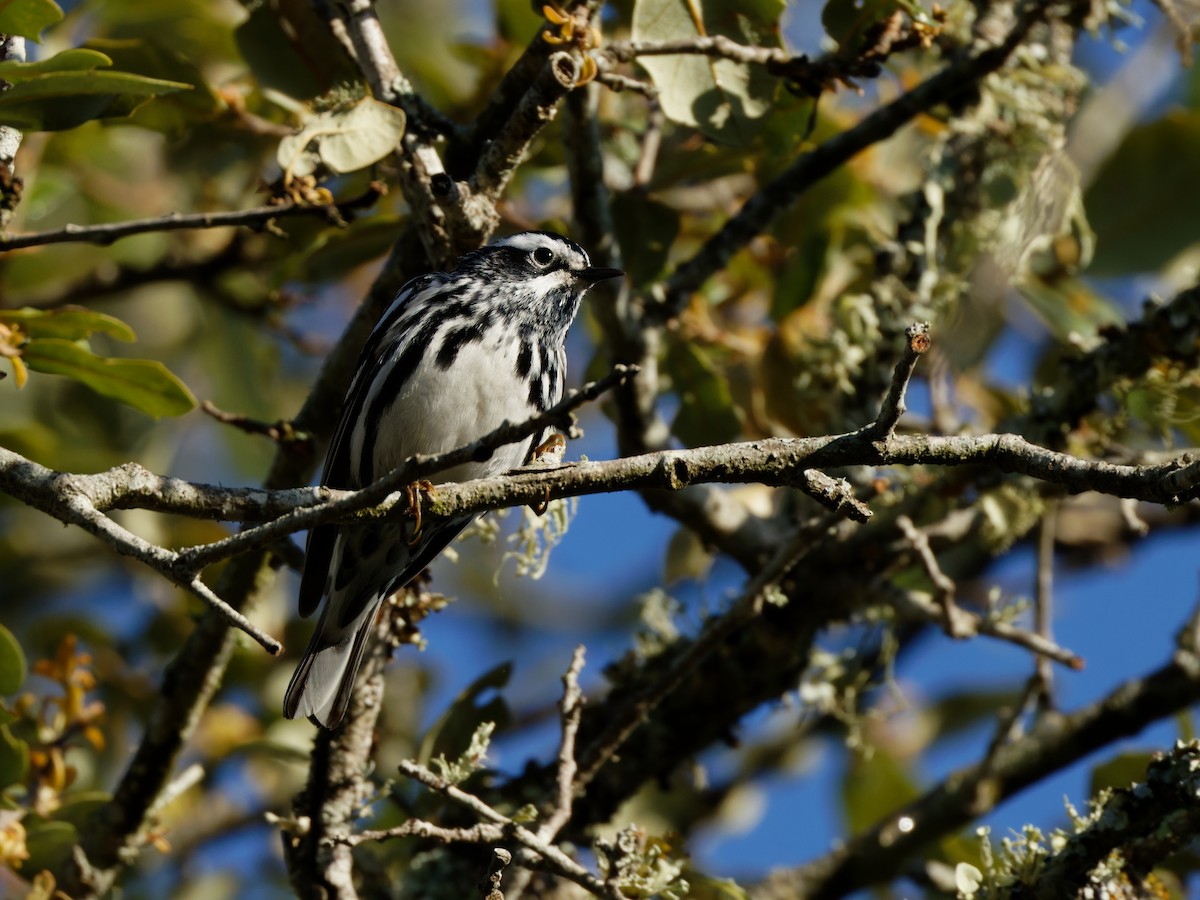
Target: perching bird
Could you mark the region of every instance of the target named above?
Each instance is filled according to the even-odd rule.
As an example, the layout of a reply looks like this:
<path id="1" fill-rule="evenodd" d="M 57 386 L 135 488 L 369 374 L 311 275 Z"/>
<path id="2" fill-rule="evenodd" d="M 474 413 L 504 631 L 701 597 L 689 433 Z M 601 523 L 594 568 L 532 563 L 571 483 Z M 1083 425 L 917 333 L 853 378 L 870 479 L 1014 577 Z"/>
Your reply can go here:
<path id="1" fill-rule="evenodd" d="M 367 340 L 326 459 L 321 484 L 339 489 L 363 488 L 417 454 L 442 454 L 474 441 L 506 422 L 517 423 L 558 403 L 564 392 L 566 335 L 585 292 L 596 282 L 624 275 L 619 269 L 593 267 L 581 246 L 556 234 L 526 231 L 464 255 L 451 273 L 433 273 L 410 280 L 401 290 Z M 335 728 L 343 718 L 375 615 L 383 600 L 419 574 L 474 517 L 466 515 L 439 522 L 413 535 L 412 520 L 317 526 L 310 532 L 299 598 L 300 615 L 307 616 L 327 597 L 312 638 L 285 694 L 285 716 L 305 715 L 327 728 Z M 439 474 L 442 481 L 461 481 L 495 475 L 522 466 L 545 436 L 536 434 L 528 441 L 499 448 L 486 461 L 466 463 Z"/>

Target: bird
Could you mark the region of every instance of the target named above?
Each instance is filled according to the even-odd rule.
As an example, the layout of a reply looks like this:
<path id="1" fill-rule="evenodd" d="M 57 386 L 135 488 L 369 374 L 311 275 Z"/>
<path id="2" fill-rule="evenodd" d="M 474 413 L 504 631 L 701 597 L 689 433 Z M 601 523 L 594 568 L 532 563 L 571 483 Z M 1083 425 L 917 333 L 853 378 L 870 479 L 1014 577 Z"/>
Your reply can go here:
<path id="1" fill-rule="evenodd" d="M 620 269 L 594 266 L 580 244 L 552 232 L 528 231 L 505 237 L 461 256 L 452 271 L 428 273 L 406 282 L 369 335 L 350 385 L 325 460 L 320 484 L 349 491 L 368 485 L 418 454 L 442 454 L 473 442 L 506 422 L 518 423 L 557 404 L 564 394 L 567 334 L 587 290 L 596 283 L 625 275 Z M 344 717 L 377 611 L 387 597 L 409 584 L 476 516 L 461 514 L 419 529 L 412 518 L 315 526 L 309 533 L 298 601 L 300 616 L 308 617 L 325 601 L 310 641 L 285 693 L 284 714 L 289 719 L 301 714 L 324 728 L 335 729 Z M 498 448 L 485 460 L 463 463 L 439 474 L 443 481 L 461 481 L 497 475 L 524 465 L 546 436 L 546 431 L 519 443 Z"/>

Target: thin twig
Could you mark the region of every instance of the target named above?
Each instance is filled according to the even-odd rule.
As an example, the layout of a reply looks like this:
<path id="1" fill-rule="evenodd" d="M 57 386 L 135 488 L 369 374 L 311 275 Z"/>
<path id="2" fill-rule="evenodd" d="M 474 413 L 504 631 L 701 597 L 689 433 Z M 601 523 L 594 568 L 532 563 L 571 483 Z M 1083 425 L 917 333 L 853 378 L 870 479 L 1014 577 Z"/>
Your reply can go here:
<path id="1" fill-rule="evenodd" d="M 870 520 L 873 514 L 869 506 L 855 496 L 853 488 L 846 479 L 833 477 L 814 469 L 806 469 L 801 475 L 795 486 L 811 498 L 830 511 L 848 518 L 861 524 Z"/>
<path id="2" fill-rule="evenodd" d="M 504 900 L 504 896 L 500 888 L 504 870 L 512 861 L 512 854 L 504 848 L 497 847 L 492 850 L 492 855 L 487 869 L 479 884 L 480 893 L 484 900 Z"/>
<path id="3" fill-rule="evenodd" d="M 601 70 L 594 80 L 616 92 L 632 91 L 653 100 L 658 97 L 658 92 L 654 85 L 648 82 L 639 80 L 616 72 Z"/>
<path id="4" fill-rule="evenodd" d="M 905 394 L 917 361 L 930 348 L 929 323 L 917 323 L 910 324 L 905 332 L 905 345 L 900 359 L 897 363 L 893 375 L 892 381 L 875 422 L 863 429 L 864 436 L 871 440 L 886 440 L 894 434 L 896 426 L 906 410 L 905 403 Z"/>
<path id="5" fill-rule="evenodd" d="M 536 836 L 551 843 L 572 817 L 575 799 L 575 779 L 578 768 L 576 757 L 576 741 L 583 713 L 584 698 L 578 680 L 584 661 L 585 648 L 580 644 L 575 650 L 570 664 L 563 677 L 563 695 L 558 706 L 562 732 L 555 773 L 556 790 L 551 811 L 538 827 Z M 518 857 L 520 868 L 510 881 L 510 890 L 517 896 L 523 896 L 532 877 L 530 852 L 526 848 Z"/>
<path id="6" fill-rule="evenodd" d="M 340 222 L 340 213 L 371 206 L 385 191 L 381 182 L 373 182 L 370 189 L 360 197 L 348 201 L 323 204 L 283 200 L 277 204 L 238 211 L 187 214 L 175 213 L 153 218 L 84 226 L 69 224 L 59 229 L 23 234 L 0 234 L 0 252 L 58 243 L 79 242 L 107 245 L 123 238 L 143 233 L 242 226 L 261 228 L 274 219 L 305 215 L 320 215 Z"/>
<path id="7" fill-rule="evenodd" d="M 280 642 L 256 627 L 242 614 L 230 606 L 207 587 L 192 570 L 180 566 L 180 554 L 153 544 L 122 527 L 95 507 L 85 494 L 72 490 L 69 481 L 63 482 L 57 474 L 41 467 L 36 471 L 27 465 L 21 467 L 22 479 L 15 497 L 65 523 L 77 525 L 110 546 L 120 554 L 137 560 L 208 604 L 226 623 L 246 633 L 273 655 L 279 654 L 283 648 Z M 0 455 L 9 453 L 0 447 Z"/>
<path id="8" fill-rule="evenodd" d="M 1192 653 L 1185 659 L 1176 659 L 1149 675 L 1120 684 L 1110 695 L 1068 714 L 1054 713 L 1042 717 L 1028 734 L 999 747 L 992 759 L 977 762 L 953 773 L 924 794 L 825 855 L 797 869 L 772 875 L 768 885 L 774 896 L 839 897 L 888 880 L 920 848 L 965 826 L 1024 788 L 1081 759 L 1120 736 L 1136 734 L 1152 722 L 1195 703 L 1200 696 L 1200 666 Z M 895 824 L 903 819 L 914 827 L 899 830 Z"/>
<path id="9" fill-rule="evenodd" d="M 957 614 L 963 623 L 963 629 L 971 634 L 980 634 L 1008 642 L 1028 650 L 1036 655 L 1059 663 L 1077 671 L 1084 668 L 1084 660 L 1073 652 L 1034 632 L 1023 629 L 1006 622 L 979 615 L 968 610 L 957 608 Z M 936 602 L 926 593 L 914 591 L 902 591 L 894 594 L 893 603 L 901 613 L 912 611 L 925 620 L 944 625 L 945 621 L 945 607 Z"/>
<path id="10" fill-rule="evenodd" d="M 370 86 L 375 98 L 404 110 L 408 123 L 399 145 L 400 177 L 402 191 L 411 208 L 411 219 L 429 262 L 436 268 L 444 268 L 468 246 L 459 247 L 446 229 L 446 214 L 433 189 L 433 180 L 445 174 L 440 157 L 430 141 L 426 123 L 437 123 L 453 135 L 457 131 L 426 103 L 397 64 L 375 10 L 373 0 L 354 0 L 354 2 L 323 2 L 317 7 L 326 18 L 332 31 L 348 50 Z M 483 240 L 476 235 L 464 237 L 464 243 L 476 246 Z"/>
<path id="11" fill-rule="evenodd" d="M 558 52 L 551 55 L 540 73 L 516 107 L 504 126 L 484 148 L 470 181 L 470 188 L 484 199 L 493 202 L 500 197 L 519 165 L 523 162 L 534 139 L 556 116 L 559 101 L 571 91 L 579 76 L 579 63 L 570 53 Z"/>
<path id="12" fill-rule="evenodd" d="M 272 423 L 254 419 L 245 415 L 228 412 L 220 409 L 210 400 L 203 400 L 200 410 L 217 421 L 231 426 L 248 434 L 264 436 L 279 444 L 289 444 L 311 440 L 308 436 L 296 432 L 289 420 L 282 419 Z"/>
<path id="13" fill-rule="evenodd" d="M 504 826 L 505 832 L 524 846 L 539 855 L 550 870 L 578 884 L 597 896 L 614 900 L 625 900 L 624 895 L 616 886 L 602 881 L 569 857 L 559 849 L 491 807 L 481 799 L 459 788 L 423 766 L 405 759 L 398 765 L 402 774 L 419 782 L 470 809 L 483 819 Z"/>
<path id="14" fill-rule="evenodd" d="M 575 745 L 583 710 L 584 698 L 579 683 L 579 675 L 584 665 L 585 649 L 582 644 L 575 648 L 571 663 L 563 677 L 564 690 L 559 709 L 562 726 L 562 735 L 559 748 L 556 775 L 557 790 L 553 811 L 538 828 L 538 836 L 544 840 L 553 840 L 571 817 L 575 791 L 575 778 L 578 768 L 575 752 Z"/>
<path id="15" fill-rule="evenodd" d="M 936 590 L 936 595 L 943 614 L 943 627 L 948 635 L 957 639 L 970 637 L 975 633 L 972 622 L 955 603 L 956 585 L 942 570 L 931 547 L 927 536 L 919 530 L 907 515 L 902 515 L 897 518 L 897 525 L 917 555 L 927 576 Z"/>
<path id="16" fill-rule="evenodd" d="M 658 99 L 651 99 L 648 105 L 646 126 L 642 136 L 638 159 L 634 170 L 633 181 L 634 188 L 646 189 L 652 180 L 662 140 L 665 117 Z"/>
<path id="17" fill-rule="evenodd" d="M 1037 547 L 1037 564 L 1034 597 L 1035 628 L 1039 636 L 1052 643 L 1054 553 L 1059 505 L 1059 499 L 1052 498 L 1047 501 L 1047 506 L 1039 524 Z M 1039 710 L 1043 711 L 1054 708 L 1054 673 L 1047 659 L 1040 657 L 1035 661 L 1035 677 L 1038 687 L 1037 700 Z"/>

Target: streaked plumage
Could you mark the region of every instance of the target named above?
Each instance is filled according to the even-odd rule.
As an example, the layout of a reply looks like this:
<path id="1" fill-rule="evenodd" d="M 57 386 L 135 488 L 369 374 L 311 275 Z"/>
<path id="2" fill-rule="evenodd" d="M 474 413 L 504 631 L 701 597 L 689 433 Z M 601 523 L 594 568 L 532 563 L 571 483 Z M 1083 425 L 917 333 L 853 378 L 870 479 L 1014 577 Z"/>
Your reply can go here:
<path id="1" fill-rule="evenodd" d="M 596 281 L 622 274 L 617 270 L 591 267 L 586 253 L 576 243 L 549 233 L 526 231 L 462 256 L 453 272 L 424 275 L 405 284 L 372 333 L 365 346 L 328 453 L 321 482 L 334 488 L 355 489 L 373 482 L 415 454 L 440 454 L 472 442 L 507 421 L 518 422 L 559 402 L 564 391 L 566 334 L 586 289 Z M 417 575 L 474 517 L 463 516 L 425 528 L 412 546 L 412 521 L 319 526 L 310 533 L 299 599 L 301 616 L 308 616 L 327 598 L 309 645 L 288 687 L 283 710 L 289 719 L 300 713 L 331 729 L 342 720 L 374 616 L 382 601 Z M 500 448 L 486 461 L 463 464 L 438 475 L 441 481 L 460 481 L 490 476 L 521 466 L 545 435 L 536 435 L 529 441 Z"/>

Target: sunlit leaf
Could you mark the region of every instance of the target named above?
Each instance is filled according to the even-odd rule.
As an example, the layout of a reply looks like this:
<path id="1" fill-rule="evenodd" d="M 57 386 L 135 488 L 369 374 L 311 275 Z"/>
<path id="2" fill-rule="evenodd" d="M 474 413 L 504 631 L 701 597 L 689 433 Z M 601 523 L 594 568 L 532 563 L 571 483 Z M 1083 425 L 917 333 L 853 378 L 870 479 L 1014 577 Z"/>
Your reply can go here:
<path id="1" fill-rule="evenodd" d="M 1104 165 L 1086 193 L 1084 203 L 1096 240 L 1096 257 L 1088 273 L 1098 275 L 1118 275 L 1154 270 L 1200 239 L 1200 180 L 1195 177 L 1194 161 L 1200 157 L 1200 111 L 1181 110 L 1132 129 Z"/>
<path id="2" fill-rule="evenodd" d="M 64 19 L 63 13 L 60 7 L 52 0 L 10 0 L 5 3 L 0 3 L 0 34 L 13 35 L 28 38 L 40 43 L 42 30 Z"/>
<path id="3" fill-rule="evenodd" d="M 719 59 L 693 54 L 639 57 L 638 61 L 654 81 L 664 113 L 678 123 L 695 127 L 714 139 L 729 143 L 744 143 L 752 137 L 763 115 L 770 109 L 778 81 L 760 66 L 750 66 L 726 59 Z M 778 20 L 786 4 L 777 0 L 737 3 L 727 0 L 638 0 L 633 9 L 632 36 L 635 41 L 655 42 L 689 39 L 704 35 L 723 35 L 745 45 L 778 46 Z"/>
<path id="4" fill-rule="evenodd" d="M 133 341 L 136 337 L 133 331 L 127 324 L 112 316 L 81 307 L 68 306 L 49 310 L 41 310 L 29 307 L 16 310 L 0 310 L 0 322 L 19 324 L 23 332 L 31 339 L 56 338 L 73 341 L 86 338 L 95 333 L 102 333 L 123 341 Z"/>
<path id="5" fill-rule="evenodd" d="M 690 528 L 680 528 L 672 536 L 668 544 L 664 565 L 663 578 L 665 584 L 670 585 L 684 579 L 703 579 L 712 568 L 714 553 Z"/>
<path id="6" fill-rule="evenodd" d="M 72 341 L 53 339 L 32 340 L 21 356 L 33 371 L 62 375 L 84 383 L 99 393 L 114 398 L 152 416 L 179 416 L 195 407 L 196 400 L 186 386 L 158 361 L 144 360 L 109 359 L 95 355 L 89 349 Z"/>
<path id="7" fill-rule="evenodd" d="M 19 690 L 24 680 L 27 669 L 26 659 L 20 644 L 12 633 L 4 626 L 0 624 L 0 695 L 10 695 Z"/>
<path id="8" fill-rule="evenodd" d="M 0 78 L 15 83 L 38 75 L 77 71 L 85 71 L 112 66 L 112 60 L 102 52 L 90 49 L 72 48 L 41 60 L 25 62 L 14 60 L 0 61 Z"/>
<path id="9" fill-rule="evenodd" d="M 842 789 L 848 832 L 853 835 L 861 833 L 919 796 L 918 788 L 898 760 L 881 748 L 876 748 L 869 758 L 859 755 L 847 770 Z"/>
<path id="10" fill-rule="evenodd" d="M 343 173 L 362 169 L 384 158 L 396 148 L 405 128 L 405 115 L 402 110 L 371 98 L 365 98 L 352 105 L 321 114 L 309 120 L 301 131 L 280 141 L 277 157 L 280 167 L 294 176 L 312 175 L 321 163 L 332 172 Z"/>

